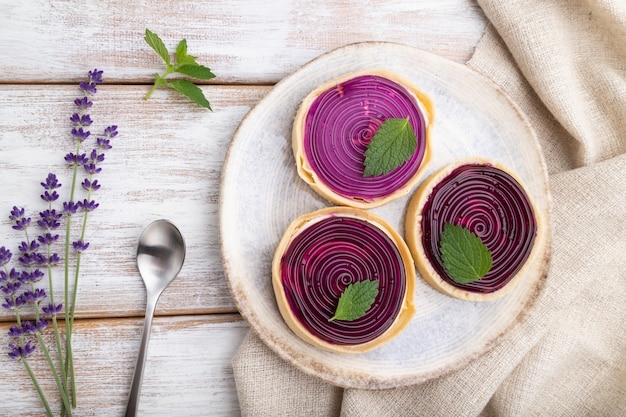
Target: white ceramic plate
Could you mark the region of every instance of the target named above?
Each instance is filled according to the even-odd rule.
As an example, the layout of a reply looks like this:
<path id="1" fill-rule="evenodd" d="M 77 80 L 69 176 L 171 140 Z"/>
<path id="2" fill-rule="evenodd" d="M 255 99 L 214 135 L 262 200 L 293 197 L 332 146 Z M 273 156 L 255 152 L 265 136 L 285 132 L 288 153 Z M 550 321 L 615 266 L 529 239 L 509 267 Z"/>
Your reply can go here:
<path id="1" fill-rule="evenodd" d="M 368 68 L 384 68 L 409 78 L 429 94 L 435 103 L 436 113 L 432 136 L 432 160 L 424 178 L 437 169 L 459 158 L 476 155 L 493 159 L 512 169 L 526 185 L 534 200 L 538 213 L 548 226 L 550 207 L 546 170 L 536 137 L 521 113 L 492 82 L 467 67 L 411 47 L 389 43 L 359 43 L 336 49 L 310 62 L 277 84 L 244 119 L 233 137 L 223 170 L 220 212 L 221 243 L 226 276 L 235 302 L 247 323 L 274 352 L 304 372 L 343 387 L 370 389 L 392 388 L 423 382 L 460 368 L 487 351 L 524 319 L 542 290 L 549 254 L 549 234 L 545 232 L 540 259 L 526 271 L 526 275 L 510 294 L 496 301 L 485 303 L 462 301 L 439 293 L 418 277 L 415 292 L 416 314 L 405 330 L 388 344 L 364 354 L 337 354 L 316 349 L 295 336 L 285 324 L 277 308 L 271 282 L 271 262 L 276 246 L 291 221 L 301 215 L 330 205 L 309 188 L 297 175 L 291 144 L 292 123 L 301 100 L 318 85 L 345 73 Z M 372 210 L 386 219 L 403 235 L 403 219 L 408 197 Z"/>

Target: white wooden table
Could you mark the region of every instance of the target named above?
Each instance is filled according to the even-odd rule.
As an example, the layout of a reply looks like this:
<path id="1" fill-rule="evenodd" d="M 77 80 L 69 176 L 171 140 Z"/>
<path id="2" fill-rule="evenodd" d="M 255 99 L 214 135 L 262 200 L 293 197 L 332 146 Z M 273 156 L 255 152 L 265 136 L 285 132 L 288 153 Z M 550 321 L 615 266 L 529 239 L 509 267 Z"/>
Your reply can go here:
<path id="1" fill-rule="evenodd" d="M 90 69 L 103 69 L 105 82 L 98 90 L 91 113 L 96 125 L 118 124 L 120 136 L 115 139 L 99 177 L 103 187 L 95 196 L 101 206 L 90 215 L 87 233 L 91 246 L 83 257 L 74 335 L 78 406 L 75 416 L 123 416 L 139 345 L 146 299 L 144 287 L 135 262 L 136 240 L 147 223 L 165 217 L 180 227 L 187 244 L 187 259 L 179 276 L 159 300 L 147 361 L 140 407 L 142 416 L 238 416 L 239 409 L 230 360 L 248 329 L 232 301 L 222 267 L 218 226 L 220 175 L 224 158 L 233 133 L 244 116 L 277 82 L 317 56 L 342 45 L 362 41 L 392 41 L 414 46 L 464 64 L 469 58 L 487 22 L 475 0 L 336 1 L 176 1 L 85 1 L 0 0 L 0 245 L 15 251 L 22 234 L 11 229 L 8 217 L 13 205 L 23 206 L 34 215 L 42 208 L 40 183 L 50 171 L 69 185 L 71 176 L 62 158 L 71 148 L 69 119 L 78 93 L 77 85 Z M 146 27 L 159 34 L 172 51 L 180 39 L 187 38 L 189 52 L 218 76 L 201 87 L 214 108 L 212 113 L 197 106 L 170 90 L 158 89 L 149 101 L 143 100 L 155 73 L 164 71 L 161 61 L 142 39 Z M 23 366 L 6 355 L 13 315 L 4 309 L 0 313 L 0 415 L 22 416 L 43 415 L 44 410 Z M 46 392 L 52 393 L 54 386 L 40 353 L 30 360 Z M 55 293 L 62 290 L 62 281 L 55 281 Z M 51 396 L 53 409 L 59 411 L 59 402 Z"/>

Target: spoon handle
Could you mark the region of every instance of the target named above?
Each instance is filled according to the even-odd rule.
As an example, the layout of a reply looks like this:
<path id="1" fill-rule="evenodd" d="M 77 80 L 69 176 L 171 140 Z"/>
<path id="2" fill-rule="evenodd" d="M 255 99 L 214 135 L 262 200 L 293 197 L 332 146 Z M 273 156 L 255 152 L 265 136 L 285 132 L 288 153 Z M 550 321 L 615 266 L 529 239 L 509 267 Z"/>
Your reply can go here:
<path id="1" fill-rule="evenodd" d="M 135 417 L 137 413 L 138 408 L 144 370 L 147 353 L 147 349 L 150 336 L 153 318 L 158 298 L 160 294 L 152 295 L 148 292 L 145 317 L 140 348 L 135 368 L 130 392 L 126 410 L 125 417 Z"/>

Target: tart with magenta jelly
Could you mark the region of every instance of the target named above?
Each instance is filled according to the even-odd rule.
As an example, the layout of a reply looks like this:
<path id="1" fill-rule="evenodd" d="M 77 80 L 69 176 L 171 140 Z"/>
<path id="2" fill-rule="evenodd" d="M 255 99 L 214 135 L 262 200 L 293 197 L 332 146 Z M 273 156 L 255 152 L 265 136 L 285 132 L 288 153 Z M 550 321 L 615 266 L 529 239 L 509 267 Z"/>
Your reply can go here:
<path id="1" fill-rule="evenodd" d="M 365 210 L 347 207 L 329 207 L 299 217 L 293 221 L 286 231 L 275 252 L 272 267 L 273 286 L 279 311 L 290 329 L 307 343 L 328 351 L 344 353 L 362 353 L 376 348 L 390 341 L 406 327 L 414 313 L 413 295 L 415 280 L 415 269 L 410 252 L 403 239 L 384 219 Z"/>
<path id="2" fill-rule="evenodd" d="M 481 158 L 467 158 L 448 165 L 429 177 L 417 190 L 409 202 L 405 222 L 406 239 L 420 274 L 431 286 L 448 295 L 470 301 L 487 301 L 496 299 L 511 291 L 522 277 L 525 269 L 537 256 L 544 227 L 530 195 L 521 180 L 508 169 L 497 163 Z"/>
<path id="3" fill-rule="evenodd" d="M 434 114 L 434 106 L 430 98 L 412 82 L 397 74 L 384 69 L 375 69 L 347 74 L 320 85 L 304 98 L 294 119 L 292 138 L 292 146 L 299 176 L 321 196 L 336 204 L 360 208 L 370 208 L 380 206 L 408 194 L 418 182 L 430 158 L 429 140 Z M 376 140 L 377 136 L 383 137 L 383 131 L 388 138 L 397 135 L 408 138 L 395 141 Z M 375 151 L 372 146 L 374 141 L 378 142 Z"/>

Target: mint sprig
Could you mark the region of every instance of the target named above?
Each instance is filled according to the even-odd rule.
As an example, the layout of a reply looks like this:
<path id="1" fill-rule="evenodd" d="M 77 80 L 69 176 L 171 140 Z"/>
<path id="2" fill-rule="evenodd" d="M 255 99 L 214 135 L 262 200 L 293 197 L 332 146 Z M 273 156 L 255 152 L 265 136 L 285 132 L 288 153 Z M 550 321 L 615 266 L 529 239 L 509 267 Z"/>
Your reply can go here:
<path id="1" fill-rule="evenodd" d="M 370 143 L 365 153 L 364 169 L 363 176 L 377 176 L 385 174 L 396 168 L 411 158 L 417 146 L 417 138 L 408 118 L 390 118 L 384 121 L 375 134 Z"/>
<path id="2" fill-rule="evenodd" d="M 471 283 L 483 277 L 488 273 L 492 266 L 492 257 L 490 251 L 478 236 L 461 226 L 446 223 L 442 232 L 440 243 L 441 256 L 443 261 L 443 265 L 447 272 L 453 280 L 461 284 Z"/>
<path id="3" fill-rule="evenodd" d="M 335 313 L 328 321 L 340 320 L 345 321 L 353 321 L 363 316 L 370 308 L 378 294 L 379 280 L 365 280 L 348 285 L 340 297 Z"/>
<path id="4" fill-rule="evenodd" d="M 171 81 L 166 78 L 171 74 L 178 73 L 195 79 L 204 80 L 208 80 L 214 78 L 215 76 L 208 67 L 201 65 L 196 62 L 196 57 L 187 53 L 187 44 L 185 38 L 178 43 L 174 56 L 174 62 L 171 62 L 170 54 L 161 38 L 156 34 L 146 29 L 144 38 L 146 42 L 162 59 L 166 66 L 165 72 L 160 75 L 155 73 L 155 82 L 153 86 L 144 98 L 149 99 L 153 92 L 158 88 L 164 85 L 173 88 L 187 97 L 197 104 L 210 110 L 212 110 L 209 102 L 204 95 L 201 89 L 192 82 L 186 79 L 179 79 Z"/>

